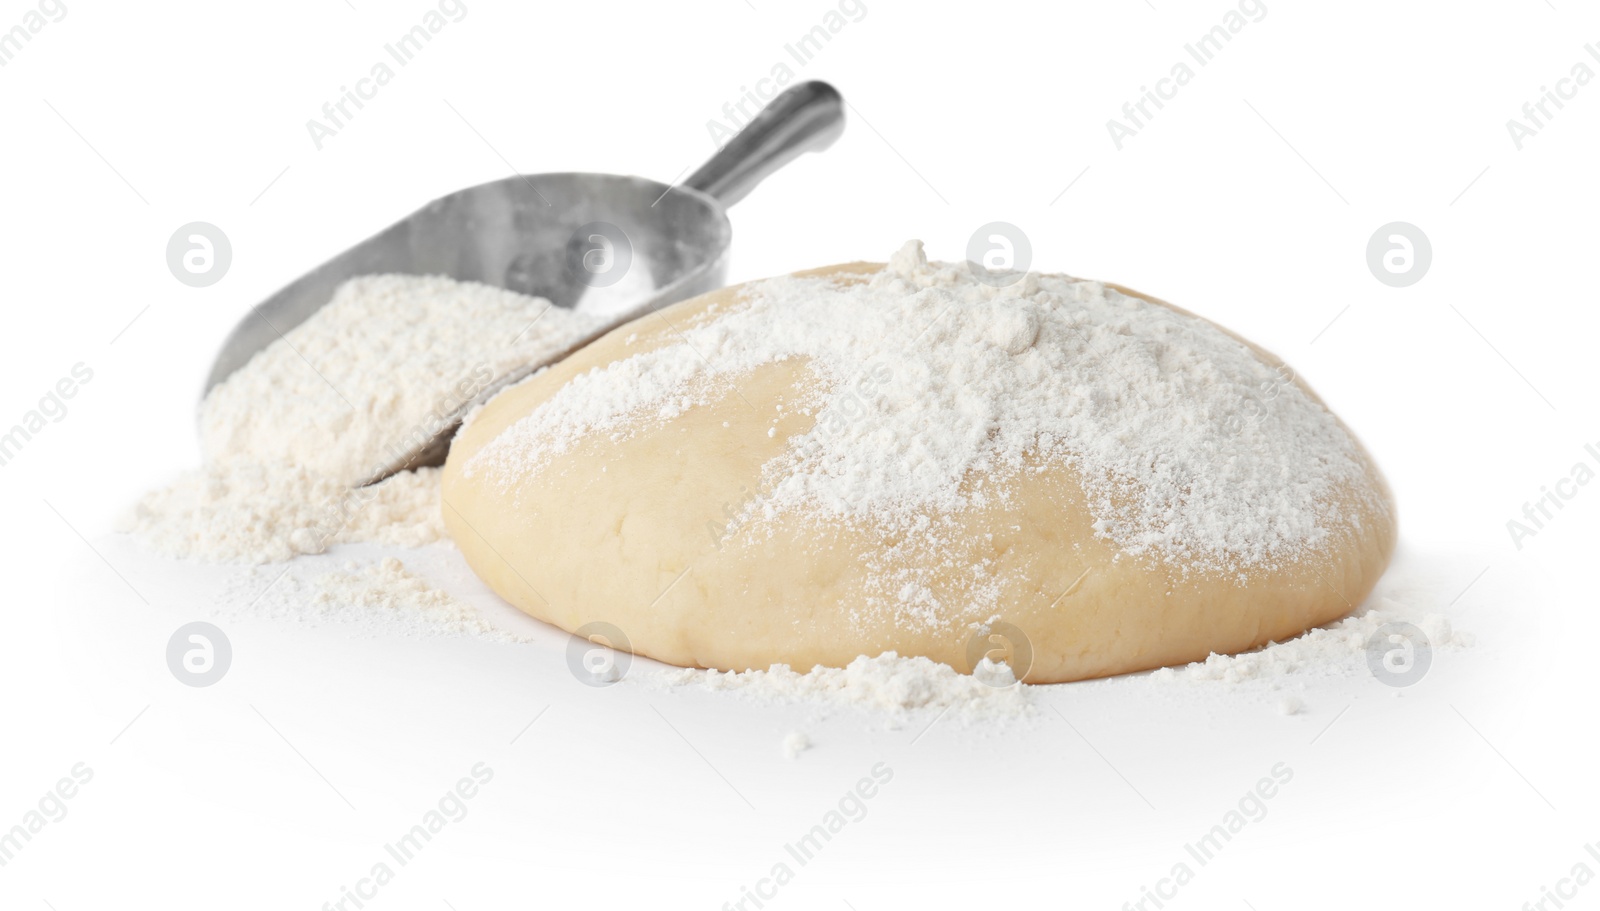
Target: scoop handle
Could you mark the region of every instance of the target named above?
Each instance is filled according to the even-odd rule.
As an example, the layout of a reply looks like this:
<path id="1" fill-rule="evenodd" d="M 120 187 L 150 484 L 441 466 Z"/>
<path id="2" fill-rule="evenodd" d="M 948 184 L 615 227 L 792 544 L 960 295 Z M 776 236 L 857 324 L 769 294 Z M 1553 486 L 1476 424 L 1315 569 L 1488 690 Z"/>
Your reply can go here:
<path id="1" fill-rule="evenodd" d="M 830 84 L 819 81 L 808 81 L 789 88 L 775 98 L 704 164 L 684 181 L 685 185 L 708 194 L 727 207 L 738 202 L 766 177 L 803 153 L 824 150 L 837 139 L 844 129 L 844 102 L 839 92 Z"/>

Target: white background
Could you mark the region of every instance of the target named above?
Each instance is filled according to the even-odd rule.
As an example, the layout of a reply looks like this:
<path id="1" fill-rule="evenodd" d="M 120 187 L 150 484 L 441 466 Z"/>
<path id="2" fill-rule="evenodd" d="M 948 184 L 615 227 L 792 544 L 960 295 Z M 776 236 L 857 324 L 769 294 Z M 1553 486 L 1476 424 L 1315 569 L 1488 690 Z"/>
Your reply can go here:
<path id="1" fill-rule="evenodd" d="M 1036 268 L 1118 281 L 1200 312 L 1285 356 L 1363 437 L 1398 493 L 1410 593 L 1477 636 L 1475 649 L 1438 654 L 1429 678 L 1402 692 L 1366 680 L 1300 681 L 1308 711 L 1284 718 L 1260 691 L 1160 692 L 1136 680 L 1051 688 L 1036 719 L 1008 726 L 902 725 L 621 686 L 586 689 L 566 673 L 560 635 L 520 648 L 474 641 L 373 639 L 261 621 L 228 622 L 235 664 L 217 686 L 190 689 L 167 672 L 164 644 L 180 623 L 206 617 L 233 568 L 163 565 L 108 533 L 119 510 L 196 459 L 192 408 L 214 350 L 250 306 L 302 272 L 440 194 L 519 171 L 594 170 L 672 179 L 714 150 L 706 126 L 834 7 L 818 2 L 515 4 L 476 0 L 319 152 L 304 125 L 431 7 L 371 0 L 146 6 L 73 0 L 2 68 L 4 309 L 0 348 L 0 426 L 9 427 L 79 361 L 95 372 L 69 408 L 0 470 L 6 598 L 0 645 L 0 828 L 14 825 L 78 761 L 95 776 L 0 872 L 4 908 L 320 908 L 350 886 L 477 761 L 495 778 L 368 907 L 466 910 L 517 907 L 719 908 L 753 884 L 878 761 L 895 777 L 768 907 L 880 909 L 1010 903 L 1110 909 L 1138 899 L 1278 761 L 1295 778 L 1168 907 L 1281 909 L 1398 906 L 1520 908 L 1583 862 L 1600 874 L 1594 765 L 1595 568 L 1600 485 L 1587 486 L 1519 550 L 1505 525 L 1600 442 L 1595 396 L 1598 86 L 1587 85 L 1518 151 L 1505 123 L 1588 56 L 1600 15 L 1573 1 L 1295 3 L 1276 0 L 1119 152 L 1104 126 L 1231 8 L 1224 2 L 902 4 L 873 0 L 798 75 L 832 81 L 852 105 L 842 140 L 776 174 L 734 210 L 733 281 L 888 253 L 914 236 L 938 259 L 959 259 L 978 225 L 1002 219 L 1028 232 Z M 231 271 L 208 289 L 185 288 L 166 269 L 168 235 L 196 219 L 221 225 L 234 245 Z M 1366 267 L 1365 246 L 1378 226 L 1399 220 L 1422 227 L 1434 246 L 1430 272 L 1411 288 L 1387 288 Z M 789 729 L 807 730 L 818 746 L 793 762 L 777 746 Z M 441 559 L 436 579 L 466 596 L 492 600 Z M 5 0 L 0 30 L 21 22 L 33 5 Z M 1574 906 L 1600 903 L 1598 882 Z"/>

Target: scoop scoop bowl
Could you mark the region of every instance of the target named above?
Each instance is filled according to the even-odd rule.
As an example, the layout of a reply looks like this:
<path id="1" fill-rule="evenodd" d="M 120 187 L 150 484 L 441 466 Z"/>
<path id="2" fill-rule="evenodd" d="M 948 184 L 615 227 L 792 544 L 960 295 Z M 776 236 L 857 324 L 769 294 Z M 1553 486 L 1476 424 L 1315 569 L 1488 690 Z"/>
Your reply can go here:
<path id="1" fill-rule="evenodd" d="M 325 306 L 342 283 L 357 276 L 385 273 L 444 276 L 461 281 L 474 281 L 548 299 L 553 305 L 597 317 L 600 326 L 552 359 L 524 365 L 492 382 L 450 416 L 442 430 L 377 471 L 368 484 L 405 469 L 441 463 L 461 417 L 489 397 L 624 322 L 724 285 L 732 230 L 725 211 L 769 175 L 804 152 L 825 150 L 844 130 L 843 99 L 831 85 L 813 80 L 785 90 L 681 184 L 671 185 L 639 177 L 592 173 L 518 175 L 472 187 L 440 198 L 317 267 L 254 307 L 224 341 L 205 385 L 205 395 L 263 350 Z"/>

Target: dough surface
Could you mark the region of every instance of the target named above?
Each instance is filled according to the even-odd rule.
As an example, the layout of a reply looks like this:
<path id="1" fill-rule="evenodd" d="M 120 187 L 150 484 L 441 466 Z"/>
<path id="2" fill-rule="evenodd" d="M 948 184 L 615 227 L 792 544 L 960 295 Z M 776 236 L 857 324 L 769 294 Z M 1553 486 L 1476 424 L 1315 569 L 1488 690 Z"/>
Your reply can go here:
<path id="1" fill-rule="evenodd" d="M 1357 474 L 1330 492 L 1326 533 L 1296 554 L 1247 568 L 1198 567 L 1129 552 L 1100 528 L 1091 497 L 1074 467 L 1039 455 L 981 480 L 1007 494 L 978 499 L 956 511 L 927 516 L 947 544 L 935 565 L 918 552 L 914 534 L 893 534 L 856 522 L 792 511 L 762 517 L 759 509 L 791 440 L 812 431 L 816 418 L 794 404 L 814 400 L 818 379 L 803 357 L 762 364 L 718 390 L 631 433 L 592 432 L 509 477 L 486 471 L 474 457 L 584 374 L 656 349 L 685 343 L 684 330 L 739 307 L 742 285 L 688 300 L 617 329 L 540 374 L 501 393 L 478 411 L 454 442 L 443 475 L 443 519 L 471 566 L 494 590 L 523 611 L 570 632 L 596 621 L 621 629 L 631 650 L 672 664 L 728 670 L 845 665 L 860 654 L 923 655 L 967 673 L 979 653 L 1009 660 L 1028 683 L 1058 682 L 1130 672 L 1243 651 L 1339 618 L 1361 603 L 1386 567 L 1397 532 L 1389 492 L 1372 461 L 1351 436 Z M 937 619 L 883 606 L 885 590 L 909 560 L 929 598 L 949 606 Z M 885 265 L 856 262 L 803 273 L 848 285 L 867 281 Z M 1107 286 L 1142 301 L 1190 314 L 1126 289 Z M 1239 338 L 1264 363 L 1278 363 L 1270 354 Z M 1320 407 L 1309 387 L 1296 377 L 1292 383 Z"/>

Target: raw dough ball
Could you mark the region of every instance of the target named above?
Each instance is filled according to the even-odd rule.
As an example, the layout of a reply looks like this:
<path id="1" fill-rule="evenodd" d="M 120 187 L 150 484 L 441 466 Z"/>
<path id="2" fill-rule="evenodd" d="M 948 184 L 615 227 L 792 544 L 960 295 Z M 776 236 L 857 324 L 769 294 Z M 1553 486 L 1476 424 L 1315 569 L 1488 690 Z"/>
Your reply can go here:
<path id="1" fill-rule="evenodd" d="M 1000 290 L 973 281 L 962 266 L 929 265 L 909 244 L 889 265 L 853 263 L 711 293 L 630 323 L 488 402 L 455 440 L 443 476 L 444 520 L 475 572 L 519 609 L 571 632 L 598 620 L 622 630 L 632 650 L 676 665 L 733 669 L 845 665 L 860 654 L 922 655 L 969 672 L 982 656 L 1010 659 L 1028 682 L 1057 682 L 1140 670 L 1249 649 L 1340 617 L 1362 602 L 1387 564 L 1396 534 L 1390 495 L 1367 454 L 1311 391 L 1269 354 L 1184 311 L 1116 286 L 1036 274 Z"/>

